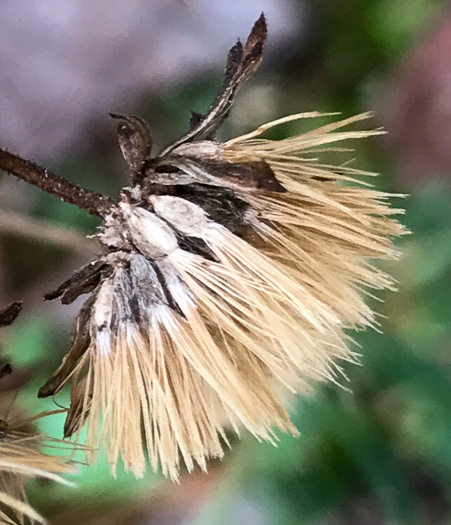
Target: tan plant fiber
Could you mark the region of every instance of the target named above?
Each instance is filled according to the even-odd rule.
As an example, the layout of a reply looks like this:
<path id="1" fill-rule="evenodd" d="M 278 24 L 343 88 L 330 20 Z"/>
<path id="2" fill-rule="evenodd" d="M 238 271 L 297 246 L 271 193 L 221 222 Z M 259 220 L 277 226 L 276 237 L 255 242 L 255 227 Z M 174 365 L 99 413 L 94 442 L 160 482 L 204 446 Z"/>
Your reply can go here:
<path id="1" fill-rule="evenodd" d="M 34 423 L 37 419 L 52 414 L 48 412 L 33 418 L 27 418 L 20 414 L 8 416 L 0 421 L 0 523 L 20 525 L 34 523 L 46 523 L 46 519 L 28 504 L 25 485 L 28 478 L 44 478 L 68 485 L 73 485 L 60 475 L 72 471 L 73 467 L 66 456 L 56 456 L 52 454 L 52 447 L 61 446 L 67 449 L 67 444 L 59 440 L 50 439 L 36 431 Z"/>
<path id="2" fill-rule="evenodd" d="M 392 195 L 373 189 L 367 179 L 376 175 L 345 165 L 335 167 L 321 164 L 314 157 L 328 150 L 326 146 L 340 141 L 366 138 L 382 131 L 342 131 L 344 127 L 369 117 L 368 113 L 325 125 L 303 134 L 277 141 L 257 138 L 270 128 L 298 119 L 321 117 L 317 112 L 290 116 L 264 125 L 254 132 L 230 141 L 223 146 L 223 154 L 229 161 L 238 162 L 245 158 L 264 159 L 271 167 L 288 193 L 262 195 L 249 193 L 243 196 L 252 206 L 258 219 L 252 222 L 256 232 L 264 239 L 263 252 L 285 264 L 296 280 L 301 280 L 315 290 L 315 295 L 338 315 L 344 329 L 375 325 L 374 313 L 364 304 L 363 297 L 369 294 L 371 289 L 395 289 L 395 284 L 391 277 L 372 264 L 373 259 L 395 259 L 400 255 L 391 240 L 406 233 L 405 228 L 392 216 L 402 214 L 404 210 L 390 207 L 389 202 Z"/>

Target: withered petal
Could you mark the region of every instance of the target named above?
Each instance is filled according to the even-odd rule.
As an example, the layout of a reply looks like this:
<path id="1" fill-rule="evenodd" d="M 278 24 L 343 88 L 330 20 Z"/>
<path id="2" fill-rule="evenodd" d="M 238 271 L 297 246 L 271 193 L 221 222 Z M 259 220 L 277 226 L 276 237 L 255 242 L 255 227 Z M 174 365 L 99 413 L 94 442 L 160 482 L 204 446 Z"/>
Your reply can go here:
<path id="1" fill-rule="evenodd" d="M 42 387 L 38 390 L 38 397 L 41 398 L 52 396 L 59 392 L 75 369 L 88 348 L 90 343 L 89 324 L 93 304 L 95 303 L 96 296 L 94 293 L 84 304 L 81 309 L 73 326 L 72 335 L 72 342 L 70 350 L 63 359 L 62 363 Z"/>
<path id="2" fill-rule="evenodd" d="M 45 300 L 52 300 L 61 297 L 61 302 L 64 304 L 70 304 L 83 294 L 92 292 L 96 288 L 105 272 L 110 266 L 103 261 L 104 260 L 99 259 L 92 261 L 78 270 L 68 279 L 60 285 L 53 291 L 44 295 Z"/>
<path id="3" fill-rule="evenodd" d="M 87 382 L 84 379 L 72 393 L 70 407 L 67 413 L 63 429 L 63 438 L 69 438 L 81 429 L 88 418 L 92 399 L 92 392 L 88 394 L 87 404 L 84 399 L 85 394 L 84 390 Z"/>
<path id="4" fill-rule="evenodd" d="M 206 115 L 196 114 L 196 118 L 192 120 L 192 126 L 189 132 L 163 151 L 159 156 L 165 156 L 178 146 L 186 142 L 204 140 L 213 138 L 217 130 L 228 115 L 232 106 L 237 89 L 256 71 L 261 62 L 267 36 L 267 29 L 266 20 L 263 12 L 254 25 L 244 46 L 239 41 L 230 49 L 227 60 L 222 88 L 214 100 Z M 194 122 L 197 122 L 197 126 L 193 126 Z"/>
<path id="5" fill-rule="evenodd" d="M 196 179 L 198 183 L 215 186 L 241 190 L 257 190 L 270 191 L 280 193 L 284 193 L 286 190 L 278 180 L 269 164 L 263 160 L 251 160 L 247 162 L 231 162 L 221 159 L 203 159 L 200 157 L 192 157 L 179 155 L 167 160 L 168 163 L 176 167 Z"/>
<path id="6" fill-rule="evenodd" d="M 146 161 L 150 158 L 152 143 L 152 138 L 150 128 L 147 122 L 142 118 L 135 116 L 127 116 L 110 113 L 111 117 L 119 120 L 117 127 L 118 138 L 120 147 L 123 155 L 128 165 L 130 170 L 135 177 L 140 174 Z"/>

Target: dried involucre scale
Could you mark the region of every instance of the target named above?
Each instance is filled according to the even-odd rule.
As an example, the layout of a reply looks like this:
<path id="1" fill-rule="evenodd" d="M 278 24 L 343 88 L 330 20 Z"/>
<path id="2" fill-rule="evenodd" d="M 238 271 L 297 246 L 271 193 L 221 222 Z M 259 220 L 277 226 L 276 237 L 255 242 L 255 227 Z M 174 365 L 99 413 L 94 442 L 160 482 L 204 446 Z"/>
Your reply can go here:
<path id="1" fill-rule="evenodd" d="M 265 140 L 261 135 L 270 128 L 296 119 L 321 117 L 316 113 L 295 115 L 264 125 L 254 132 L 222 144 L 215 141 L 214 134 L 230 110 L 236 90 L 260 64 L 266 37 L 266 23 L 262 14 L 244 45 L 239 42 L 229 51 L 223 87 L 206 115 L 193 114 L 188 134 L 152 158 L 150 130 L 141 118 L 116 115 L 120 144 L 129 167 L 132 184 L 108 210 L 98 237 L 107 250 L 46 297 L 69 303 L 83 293 L 90 293 L 74 325 L 71 350 L 40 392 L 40 396 L 56 395 L 70 377 L 72 386 L 71 403 L 65 426 L 65 436 L 72 436 L 87 422 L 88 461 L 94 461 L 97 449 L 105 446 L 113 475 L 119 459 L 138 477 L 144 475 L 147 456 L 153 469 L 177 481 L 182 461 L 190 472 L 197 464 L 205 471 L 207 458 L 223 456 L 227 429 L 247 429 L 259 439 L 276 442 L 275 429 L 297 434 L 279 396 L 279 392 L 306 393 L 315 381 L 341 381 L 340 361 L 357 361 L 345 330 L 377 325 L 374 315 L 362 298 L 373 289 L 395 288 L 391 278 L 373 265 L 371 259 L 393 259 L 398 256 L 391 239 L 403 233 L 403 228 L 392 216 L 400 211 L 389 207 L 387 194 L 373 189 L 364 179 L 369 175 L 346 165 L 335 167 L 320 164 L 311 157 L 335 142 L 366 137 L 380 132 L 347 131 L 343 128 L 369 116 L 364 114 L 280 141 Z M 103 198 L 95 213 L 101 215 L 106 205 Z"/>

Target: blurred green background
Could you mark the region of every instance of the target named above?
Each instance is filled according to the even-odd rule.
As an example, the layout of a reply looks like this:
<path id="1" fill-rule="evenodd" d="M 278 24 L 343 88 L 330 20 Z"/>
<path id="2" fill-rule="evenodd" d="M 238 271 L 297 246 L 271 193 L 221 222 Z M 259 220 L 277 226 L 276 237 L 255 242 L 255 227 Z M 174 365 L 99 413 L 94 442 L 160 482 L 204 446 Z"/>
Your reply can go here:
<path id="1" fill-rule="evenodd" d="M 448 100 L 435 98 L 433 87 L 443 80 L 437 70 L 444 61 L 451 77 L 451 39 L 439 38 L 451 25 L 451 14 L 439 0 L 321 0 L 292 4 L 303 25 L 279 50 L 270 50 L 260 72 L 243 90 L 221 136 L 230 137 L 265 121 L 299 111 L 340 111 L 346 116 L 372 109 L 376 111 L 374 126 L 384 125 L 394 135 L 355 144 L 358 167 L 381 173 L 376 185 L 387 190 L 411 194 L 400 204 L 407 209 L 402 221 L 414 234 L 402 240 L 403 258 L 389 268 L 399 282 L 399 293 L 387 293 L 376 307 L 381 314 L 382 333 L 370 332 L 354 334 L 362 352 L 362 366 L 347 366 L 351 392 L 321 385 L 311 398 L 298 400 L 292 415 L 302 435 L 297 439 L 281 436 L 277 449 L 243 434 L 222 463 L 212 464 L 208 477 L 198 472 L 183 476 L 178 487 L 152 474 L 140 482 L 125 474 L 113 480 L 102 462 L 93 468 L 79 467 L 76 490 L 41 482 L 30 482 L 30 499 L 55 524 L 87 523 L 189 525 L 263 524 L 306 525 L 451 524 L 451 211 L 450 200 L 451 132 L 439 122 L 434 126 L 431 114 L 444 115 L 451 104 L 451 78 L 441 87 Z M 93 232 L 97 222 L 83 213 L 36 191 L 22 214 L 33 224 L 46 225 L 57 233 L 57 241 L 48 240 L 42 227 L 42 238 L 8 229 L 1 234 L 3 300 L 26 298 L 29 304 L 15 326 L 5 333 L 4 350 L 16 369 L 21 387 L 17 402 L 31 413 L 54 408 L 53 402 L 35 399 L 37 390 L 68 348 L 71 322 L 78 308 L 42 304 L 41 296 L 90 256 L 77 243 L 65 242 L 64 227 L 86 235 Z M 188 77 L 123 104 L 150 121 L 159 145 L 170 141 L 186 130 L 190 109 L 204 111 L 220 85 L 221 65 L 195 78 Z M 94 124 L 89 144 L 48 160 L 59 173 L 94 189 L 114 194 L 125 180 L 112 125 L 105 119 Z M 42 422 L 42 430 L 60 438 L 63 417 L 55 416 Z M 173 10 L 190 9 L 190 0 L 174 3 Z M 299 123 L 283 129 L 287 134 L 302 130 Z M 435 163 L 437 143 L 446 154 Z M 57 402 L 67 404 L 67 394 L 61 394 Z M 255 1 L 255 19 L 262 8 Z"/>

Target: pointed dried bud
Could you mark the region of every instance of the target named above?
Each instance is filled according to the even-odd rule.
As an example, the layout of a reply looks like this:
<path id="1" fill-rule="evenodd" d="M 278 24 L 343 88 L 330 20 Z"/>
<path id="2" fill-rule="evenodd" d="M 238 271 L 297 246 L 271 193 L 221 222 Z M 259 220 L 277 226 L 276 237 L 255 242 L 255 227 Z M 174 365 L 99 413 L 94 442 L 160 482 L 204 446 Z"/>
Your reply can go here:
<path id="1" fill-rule="evenodd" d="M 119 120 L 117 128 L 119 144 L 124 157 L 133 176 L 135 177 L 141 174 L 146 161 L 150 159 L 152 143 L 152 138 L 149 126 L 143 119 L 135 116 L 127 116 L 110 113 L 111 117 Z"/>

